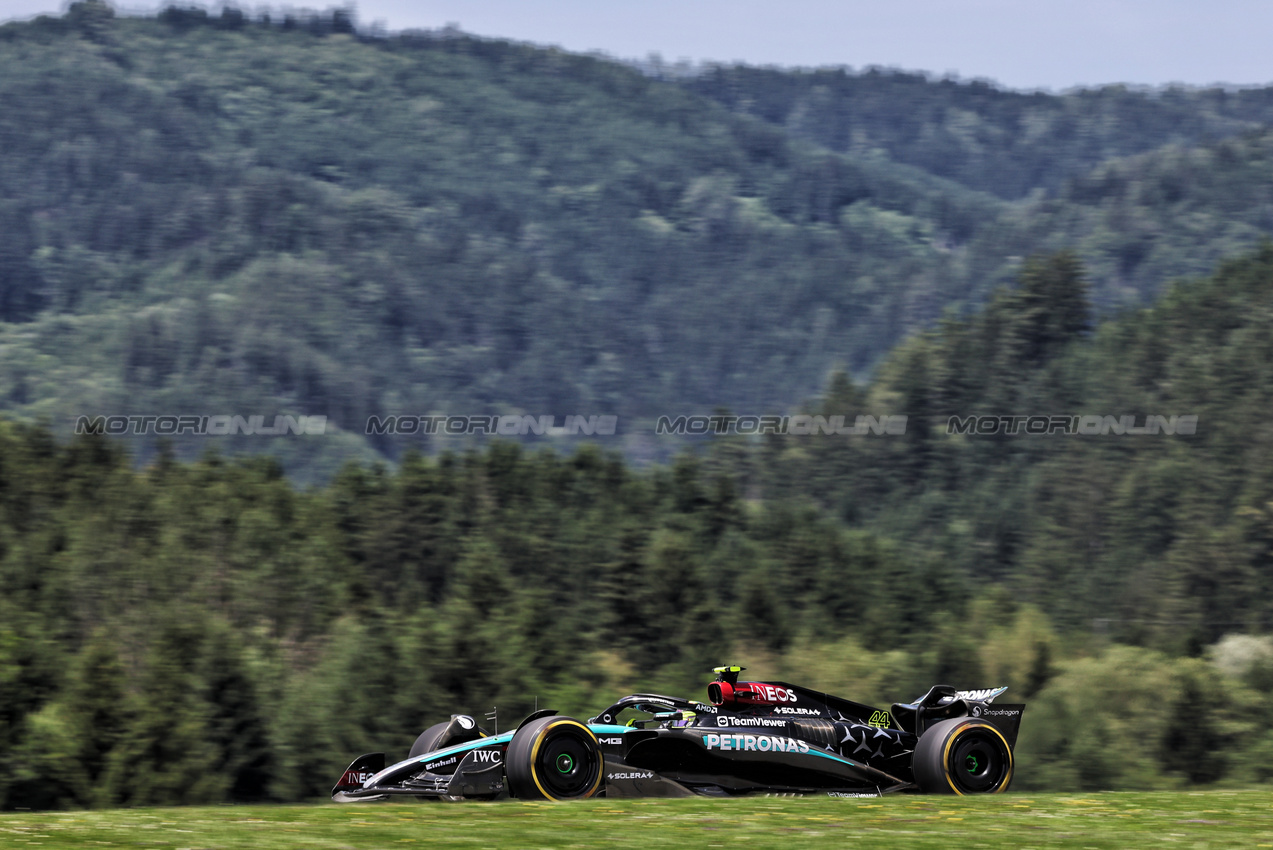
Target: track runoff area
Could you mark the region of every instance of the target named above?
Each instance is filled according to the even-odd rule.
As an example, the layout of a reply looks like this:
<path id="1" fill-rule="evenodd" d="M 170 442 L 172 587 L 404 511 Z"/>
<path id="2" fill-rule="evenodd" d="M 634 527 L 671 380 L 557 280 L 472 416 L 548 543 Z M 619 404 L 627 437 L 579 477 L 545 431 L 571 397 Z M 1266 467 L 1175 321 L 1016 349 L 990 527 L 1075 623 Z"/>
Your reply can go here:
<path id="1" fill-rule="evenodd" d="M 1058 794 L 1009 793 L 982 797 L 932 797 L 890 794 L 879 798 L 784 798 L 632 800 L 598 799 L 566 803 L 508 801 L 459 805 L 415 800 L 360 806 L 337 804 L 199 807 L 0 814 L 0 846 L 54 848 L 110 847 L 160 848 L 276 848 L 491 847 L 750 848 L 851 846 L 868 848 L 1031 847 L 1273 847 L 1273 799 L 1266 789 Z"/>

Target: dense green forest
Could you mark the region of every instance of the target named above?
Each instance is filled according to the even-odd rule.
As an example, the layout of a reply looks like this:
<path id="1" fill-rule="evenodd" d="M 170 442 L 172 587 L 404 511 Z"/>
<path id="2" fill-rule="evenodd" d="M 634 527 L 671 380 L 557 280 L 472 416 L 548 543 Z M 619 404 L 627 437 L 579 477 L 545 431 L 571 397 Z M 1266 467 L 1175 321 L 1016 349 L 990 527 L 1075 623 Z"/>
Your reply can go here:
<path id="1" fill-rule="evenodd" d="M 225 442 L 230 452 L 273 450 L 294 479 L 328 481 L 344 459 L 400 458 L 405 449 L 465 448 L 462 442 L 434 437 L 367 438 L 367 417 L 415 414 L 618 415 L 616 446 L 632 459 L 667 458 L 674 443 L 647 439 L 656 417 L 725 408 L 754 414 L 787 411 L 818 392 L 835 369 L 864 381 L 893 345 L 952 311 L 967 314 L 1018 277 L 1023 257 L 1073 247 L 1089 271 L 1092 301 L 1101 313 L 1143 303 L 1177 277 L 1208 273 L 1219 259 L 1251 248 L 1273 228 L 1273 191 L 1267 157 L 1270 91 L 1119 90 L 1029 95 L 902 74 L 715 69 L 686 81 L 666 81 L 618 62 L 442 31 L 380 36 L 358 34 L 347 13 L 250 15 L 169 8 L 155 18 L 117 18 L 104 3 L 81 2 L 64 15 L 0 26 L 0 375 L 0 410 L 68 432 L 79 414 L 327 415 L 334 439 L 296 443 Z M 197 457 L 200 440 L 177 440 L 178 457 Z M 156 444 L 140 439 L 132 448 L 145 461 Z M 786 101 L 804 118 L 775 111 Z"/>
<path id="2" fill-rule="evenodd" d="M 968 81 L 876 68 L 857 73 L 842 69 L 788 70 L 742 66 L 719 66 L 679 78 L 686 87 L 738 111 L 783 127 L 790 134 L 835 151 L 880 155 L 1008 200 L 1040 190 L 1055 191 L 1110 159 L 1131 156 L 1169 145 L 1193 146 L 1267 128 L 1273 121 L 1273 88 L 1199 89 L 1177 86 L 1151 89 L 1114 85 L 1055 94 L 1004 90 L 987 81 Z"/>
<path id="3" fill-rule="evenodd" d="M 966 319 L 952 319 L 896 348 L 865 390 L 839 380 L 811 410 L 828 413 L 893 407 L 910 412 L 903 438 L 846 440 L 773 435 L 747 481 L 757 498 L 780 502 L 808 492 L 831 513 L 928 552 L 953 571 L 1006 585 L 1022 598 L 1045 601 L 1050 617 L 1073 628 L 1091 628 L 1096 619 L 1117 639 L 1193 653 L 1228 631 L 1273 631 L 1273 590 L 1268 563 L 1270 519 L 1268 400 L 1273 390 L 1273 242 L 1203 281 L 1174 286 L 1156 305 L 1089 327 L 1082 266 L 1068 253 L 1028 263 L 1019 288 L 998 292 L 984 311 Z M 1198 416 L 1196 434 L 952 434 L 950 418 L 976 415 L 1132 416 L 1139 425 L 1149 416 Z"/>
<path id="4" fill-rule="evenodd" d="M 742 659 L 756 674 L 802 680 L 871 701 L 910 698 L 937 680 L 964 686 L 1006 684 L 1031 703 L 1020 748 L 1020 788 L 1069 789 L 1269 780 L 1273 644 L 1270 632 L 1270 436 L 1263 416 L 1273 376 L 1273 244 L 1204 280 L 1174 287 L 1158 305 L 1092 326 L 1082 266 L 1067 253 L 1030 261 L 1015 289 L 998 292 L 985 311 L 910 340 L 887 358 L 866 389 L 836 377 L 812 410 L 832 415 L 897 404 L 911 416 L 905 435 L 728 437 L 644 471 L 595 446 L 563 454 L 497 441 L 481 451 L 406 456 L 396 470 L 350 464 L 324 488 L 296 489 L 273 458 L 177 460 L 166 450 L 139 470 L 118 440 L 84 435 L 63 443 L 39 425 L 0 424 L 0 800 L 10 808 L 320 797 L 350 754 L 379 749 L 403 753 L 418 730 L 455 709 L 516 719 L 537 703 L 584 715 L 625 688 L 699 693 L 711 664 Z M 1011 411 L 1197 415 L 1194 434 L 947 435 L 947 416 Z"/>
<path id="5" fill-rule="evenodd" d="M 812 393 L 832 358 L 864 367 L 906 329 L 906 289 L 887 286 L 905 273 L 928 279 L 948 260 L 927 241 L 933 231 L 961 240 L 994 209 L 992 200 L 922 175 L 799 146 L 778 131 L 614 63 L 554 51 L 445 35 L 361 40 L 350 34 L 172 12 L 155 19 L 113 19 L 87 3 L 60 19 L 7 25 L 0 34 L 0 83 L 7 150 L 0 179 L 0 225 L 9 236 L 0 270 L 10 346 L 0 372 L 6 406 L 64 421 L 67 413 L 163 410 L 220 403 L 269 415 L 282 407 L 323 414 L 359 439 L 370 414 L 434 413 L 618 414 L 626 419 L 715 402 L 760 409 L 790 398 L 792 374 Z M 852 203 L 859 234 L 846 239 L 839 220 Z"/>

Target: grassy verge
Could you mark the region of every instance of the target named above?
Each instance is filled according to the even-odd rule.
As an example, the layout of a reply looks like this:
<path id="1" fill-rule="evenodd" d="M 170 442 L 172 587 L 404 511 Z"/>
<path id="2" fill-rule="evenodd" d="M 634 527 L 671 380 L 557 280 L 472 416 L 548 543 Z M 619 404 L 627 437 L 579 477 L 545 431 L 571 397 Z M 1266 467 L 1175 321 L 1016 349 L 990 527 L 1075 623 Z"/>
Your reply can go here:
<path id="1" fill-rule="evenodd" d="M 593 801 L 562 805 L 515 802 L 484 804 L 393 803 L 376 805 L 232 806 L 47 813 L 7 813 L 0 815 L 0 847 L 83 848 L 331 848 L 341 850 L 421 846 L 524 848 L 616 847 L 651 848 L 777 848 L 841 846 L 927 848 L 1028 847 L 1273 847 L 1273 797 L 1267 790 L 1235 791 L 1021 795 L 968 799 L 900 796 L 882 799 L 805 799 Z"/>

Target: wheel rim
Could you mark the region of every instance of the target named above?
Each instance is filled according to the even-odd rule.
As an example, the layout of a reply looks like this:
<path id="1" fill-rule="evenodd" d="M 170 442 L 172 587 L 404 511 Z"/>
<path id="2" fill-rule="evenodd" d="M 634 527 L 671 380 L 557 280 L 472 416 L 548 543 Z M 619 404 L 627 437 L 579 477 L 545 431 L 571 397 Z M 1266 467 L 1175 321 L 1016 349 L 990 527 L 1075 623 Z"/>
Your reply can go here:
<path id="1" fill-rule="evenodd" d="M 983 793 L 995 790 L 1002 785 L 1009 771 L 1010 755 L 999 738 L 988 730 L 973 728 L 961 735 L 950 753 L 948 773 L 960 792 L 967 793 Z"/>
<path id="2" fill-rule="evenodd" d="M 537 777 L 543 790 L 551 797 L 566 798 L 587 795 L 596 784 L 600 769 L 600 762 L 592 741 L 582 728 L 567 726 L 554 728 L 542 743 L 535 765 Z"/>

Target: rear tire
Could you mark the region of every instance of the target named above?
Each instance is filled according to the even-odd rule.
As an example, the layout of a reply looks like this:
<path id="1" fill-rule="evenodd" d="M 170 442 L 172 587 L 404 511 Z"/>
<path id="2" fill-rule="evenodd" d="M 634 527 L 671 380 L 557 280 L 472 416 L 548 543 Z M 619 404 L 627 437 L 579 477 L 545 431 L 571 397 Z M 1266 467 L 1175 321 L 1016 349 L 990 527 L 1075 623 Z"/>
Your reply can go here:
<path id="1" fill-rule="evenodd" d="M 963 795 L 1004 792 L 1011 781 L 1014 766 L 1012 751 L 1003 735 L 991 724 L 969 717 L 961 717 L 938 722 L 925 731 L 918 741 L 913 758 L 913 771 L 917 785 L 925 792 Z"/>
<path id="2" fill-rule="evenodd" d="M 583 799 L 595 796 L 602 784 L 604 761 L 596 738 L 586 725 L 571 717 L 549 716 L 532 721 L 519 729 L 511 740 L 506 754 L 505 765 L 509 793 L 516 798 L 557 801 Z"/>
<path id="3" fill-rule="evenodd" d="M 409 751 L 408 758 L 413 758 L 435 750 L 438 741 L 449 726 L 448 721 L 431 726 L 419 735 Z"/>

